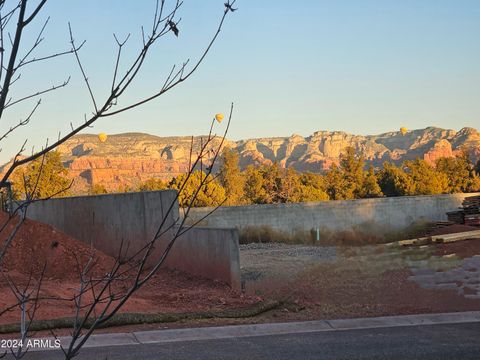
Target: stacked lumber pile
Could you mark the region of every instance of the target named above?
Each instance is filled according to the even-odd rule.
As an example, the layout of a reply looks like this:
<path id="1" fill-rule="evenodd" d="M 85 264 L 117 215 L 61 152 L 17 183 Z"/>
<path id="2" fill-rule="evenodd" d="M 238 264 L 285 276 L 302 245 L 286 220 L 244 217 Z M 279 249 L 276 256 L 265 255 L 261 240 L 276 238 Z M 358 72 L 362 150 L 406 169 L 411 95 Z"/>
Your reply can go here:
<path id="1" fill-rule="evenodd" d="M 439 221 L 431 223 L 426 229 L 425 234 L 426 235 L 430 235 L 436 231 L 440 229 L 444 229 L 456 224 L 456 222 L 449 219 L 449 221 Z"/>
<path id="2" fill-rule="evenodd" d="M 462 203 L 462 207 L 456 211 L 447 212 L 448 221 L 453 222 L 459 224 L 463 224 L 473 226 L 480 226 L 480 196 L 472 196 L 470 197 L 466 197 Z"/>
<path id="3" fill-rule="evenodd" d="M 480 226 L 480 196 L 474 196 L 470 197 L 466 197 L 462 204 L 464 215 L 464 224 L 476 226 Z"/>
<path id="4" fill-rule="evenodd" d="M 463 210 L 457 210 L 459 211 L 455 211 L 447 212 L 448 221 L 451 222 L 459 224 L 464 224 L 464 214 Z"/>

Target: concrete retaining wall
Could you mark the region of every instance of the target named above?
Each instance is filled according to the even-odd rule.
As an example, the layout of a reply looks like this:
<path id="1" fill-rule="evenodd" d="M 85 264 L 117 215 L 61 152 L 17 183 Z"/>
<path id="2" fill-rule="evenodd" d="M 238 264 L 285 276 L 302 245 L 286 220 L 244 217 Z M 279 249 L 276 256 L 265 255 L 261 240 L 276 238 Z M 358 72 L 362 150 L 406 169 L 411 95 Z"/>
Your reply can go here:
<path id="1" fill-rule="evenodd" d="M 234 289 L 240 289 L 240 271 L 239 248 L 239 235 L 237 229 L 222 229 L 200 228 L 195 227 L 188 231 L 177 239 L 166 261 L 166 266 L 179 269 L 194 274 L 200 274 L 204 277 L 212 279 L 220 280 L 227 283 Z"/>
<path id="2" fill-rule="evenodd" d="M 298 230 L 304 230 L 308 231 L 312 229 L 348 230 L 354 227 L 361 226 L 363 232 L 383 230 L 400 230 L 419 220 L 434 221 L 447 220 L 445 212 L 455 210 L 461 205 L 464 197 L 478 195 L 477 194 L 455 194 L 428 196 L 413 196 L 370 199 L 281 204 L 221 207 L 201 223 L 202 226 L 210 226 L 218 228 L 228 228 L 235 227 L 240 229 L 250 226 L 261 226 L 266 225 L 278 230 L 293 233 Z M 195 208 L 190 211 L 190 221 L 197 221 L 213 209 L 211 208 Z"/>
<path id="3" fill-rule="evenodd" d="M 51 199 L 31 204 L 27 211 L 27 217 L 53 226 L 69 235 L 94 247 L 111 256 L 118 256 L 122 248 L 122 255 L 133 255 L 153 239 L 164 217 L 166 218 L 164 229 L 170 228 L 159 240 L 148 264 L 152 265 L 159 259 L 176 229 L 175 224 L 178 219 L 178 205 L 175 200 L 176 190 L 99 195 Z M 203 229 L 195 228 L 178 238 L 171 250 L 165 263 L 167 267 L 189 272 L 201 276 L 226 282 L 235 288 L 239 288 L 240 278 L 238 232 L 234 229 Z M 172 211 L 167 211 L 174 202 Z"/>

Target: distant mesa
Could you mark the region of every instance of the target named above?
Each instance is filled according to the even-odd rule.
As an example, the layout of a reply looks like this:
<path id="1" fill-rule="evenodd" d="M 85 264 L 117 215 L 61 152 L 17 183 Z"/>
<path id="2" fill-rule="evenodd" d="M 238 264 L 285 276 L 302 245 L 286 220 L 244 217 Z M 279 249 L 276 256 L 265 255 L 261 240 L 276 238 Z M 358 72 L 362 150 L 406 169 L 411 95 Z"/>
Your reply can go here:
<path id="1" fill-rule="evenodd" d="M 238 151 L 240 165 L 244 168 L 249 165 L 269 164 L 276 162 L 283 167 L 288 166 L 300 171 L 322 172 L 338 162 L 340 154 L 349 146 L 354 147 L 358 153 L 363 153 L 368 166 L 380 167 L 386 160 L 396 164 L 419 157 L 433 164 L 440 157 L 450 157 L 466 151 L 476 163 L 480 158 L 480 132 L 473 128 L 464 128 L 458 131 L 433 127 L 409 130 L 403 127 L 396 131 L 375 135 L 362 136 L 339 131 L 318 131 L 307 137 L 295 134 L 287 137 L 260 138 L 235 141 L 226 140 L 225 145 Z M 111 134 L 106 137 L 91 134 L 77 135 L 58 147 L 64 164 L 75 179 L 74 186 L 78 192 L 87 191 L 92 184 L 100 183 L 109 190 L 115 190 L 126 186 L 133 187 L 153 177 L 168 180 L 185 172 L 190 161 L 191 137 L 162 137 L 140 133 L 127 133 L 123 134 Z M 197 152 L 202 144 L 201 137 L 197 136 L 193 140 L 193 155 Z M 217 138 L 215 144 L 221 141 Z"/>

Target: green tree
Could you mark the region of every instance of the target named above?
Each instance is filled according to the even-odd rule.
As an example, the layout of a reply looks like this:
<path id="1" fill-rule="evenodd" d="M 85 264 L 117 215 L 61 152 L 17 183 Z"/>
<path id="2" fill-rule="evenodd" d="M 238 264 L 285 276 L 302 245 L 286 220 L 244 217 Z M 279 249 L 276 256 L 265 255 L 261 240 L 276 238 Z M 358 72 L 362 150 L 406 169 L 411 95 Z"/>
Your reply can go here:
<path id="1" fill-rule="evenodd" d="M 466 192 L 480 192 L 480 176 L 476 174 L 475 175 L 473 178 L 472 177 L 468 185 Z"/>
<path id="2" fill-rule="evenodd" d="M 295 194 L 294 202 L 322 201 L 330 200 L 325 188 L 326 184 L 323 178 L 320 174 L 316 174 L 307 172 L 302 174 L 299 176 L 298 187 Z"/>
<path id="3" fill-rule="evenodd" d="M 237 152 L 229 148 L 225 148 L 222 153 L 221 158 L 221 163 L 219 171 L 219 183 L 224 187 L 227 199 L 224 205 L 241 205 L 244 201 L 244 191 L 245 179 L 240 170 L 239 165 L 239 157 Z"/>
<path id="4" fill-rule="evenodd" d="M 290 167 L 286 169 L 280 177 L 279 202 L 286 203 L 303 201 L 299 195 L 301 194 L 301 186 L 299 174 L 297 173 L 295 169 Z"/>
<path id="5" fill-rule="evenodd" d="M 340 167 L 347 182 L 354 189 L 356 189 L 352 191 L 358 191 L 358 188 L 356 188 L 356 184 L 360 184 L 363 180 L 365 171 L 364 172 L 365 162 L 363 156 L 356 155 L 354 147 L 347 147 L 344 153 L 340 154 Z"/>
<path id="6" fill-rule="evenodd" d="M 245 178 L 244 189 L 244 194 L 245 200 L 249 203 L 258 204 L 262 204 L 266 203 L 268 196 L 266 191 L 264 188 L 264 179 L 262 173 L 259 168 L 249 164 L 245 170 L 244 174 Z"/>
<path id="7" fill-rule="evenodd" d="M 286 202 L 286 197 L 287 195 L 283 192 L 284 188 L 282 187 L 283 183 L 284 172 L 276 162 L 269 166 L 267 165 L 261 167 L 260 170 L 263 177 L 263 187 L 266 194 L 265 203 L 269 204 L 274 203 L 279 203 Z"/>
<path id="8" fill-rule="evenodd" d="M 118 187 L 114 192 L 119 193 L 123 193 L 134 192 L 135 190 L 128 184 L 120 184 Z"/>
<path id="9" fill-rule="evenodd" d="M 163 190 L 167 189 L 167 183 L 157 178 L 151 178 L 140 184 L 139 189 L 139 191 L 152 191 Z"/>
<path id="10" fill-rule="evenodd" d="M 377 174 L 378 183 L 383 194 L 388 197 L 409 195 L 414 191 L 414 186 L 410 177 L 406 174 L 404 170 L 400 168 L 389 162 L 385 162 L 383 165 L 383 169 Z"/>
<path id="11" fill-rule="evenodd" d="M 269 165 L 263 165 L 258 167 L 248 166 L 245 172 L 245 187 L 244 185 L 245 198 L 249 203 L 262 204 L 283 203 L 296 201 L 299 184 L 298 174 L 293 168 L 283 169 L 276 163 Z"/>
<path id="12" fill-rule="evenodd" d="M 469 159 L 467 154 L 462 154 L 461 156 L 455 157 L 444 157 L 437 160 L 436 165 L 436 170 L 447 175 L 448 183 L 448 192 L 453 193 L 467 192 L 472 190 L 471 188 L 475 181 L 476 176 L 473 165 Z"/>
<path id="13" fill-rule="evenodd" d="M 178 198 L 180 207 L 186 207 L 190 205 L 192 199 L 196 196 L 196 198 L 192 205 L 194 207 L 218 206 L 224 203 L 226 196 L 225 189 L 219 184 L 211 174 L 207 176 L 203 171 L 198 170 L 193 172 L 187 180 L 187 175 L 185 174 L 180 175 L 172 179 L 168 185 L 168 189 L 173 189 L 179 191 L 179 198 Z"/>
<path id="14" fill-rule="evenodd" d="M 97 183 L 98 184 L 93 184 L 90 189 L 89 192 L 90 195 L 94 195 L 107 194 L 108 192 L 106 188 L 103 184 L 99 184 Z"/>
<path id="15" fill-rule="evenodd" d="M 294 168 L 281 169 L 277 163 L 270 165 L 263 165 L 259 167 L 248 166 L 245 172 L 245 183 L 244 187 L 245 197 L 248 203 L 261 204 L 283 203 L 294 202 L 317 201 L 329 200 L 329 197 L 326 191 L 326 186 L 321 175 L 309 173 L 298 174 Z"/>
<path id="16" fill-rule="evenodd" d="M 358 196 L 361 198 L 371 198 L 382 197 L 383 193 L 379 184 L 373 167 L 371 165 L 368 171 L 363 180 L 362 186 L 359 190 Z"/>
<path id="17" fill-rule="evenodd" d="M 447 175 L 438 171 L 424 160 L 419 159 L 411 161 L 408 160 L 404 162 L 405 171 L 410 178 L 413 186 L 406 195 L 429 195 L 447 193 L 448 191 L 448 180 Z"/>
<path id="18" fill-rule="evenodd" d="M 17 199 L 24 198 L 27 194 L 30 198 L 39 199 L 53 197 L 61 197 L 68 196 L 70 192 L 69 189 L 71 182 L 68 176 L 68 171 L 63 165 L 61 161 L 60 153 L 56 151 L 51 151 L 24 166 L 16 169 L 12 176 L 13 189 L 13 197 Z"/>
<path id="19" fill-rule="evenodd" d="M 325 174 L 326 192 L 331 200 L 344 200 L 353 198 L 353 193 L 350 184 L 346 180 L 343 173 L 339 167 L 334 163 L 330 168 Z"/>
<path id="20" fill-rule="evenodd" d="M 365 173 L 364 169 L 365 163 L 363 156 L 356 155 L 354 147 L 347 147 L 344 153 L 340 154 L 340 159 L 339 166 L 334 165 L 326 172 L 327 192 L 332 200 L 349 199 L 353 199 L 360 198 L 362 193 L 362 188 L 365 177 Z"/>

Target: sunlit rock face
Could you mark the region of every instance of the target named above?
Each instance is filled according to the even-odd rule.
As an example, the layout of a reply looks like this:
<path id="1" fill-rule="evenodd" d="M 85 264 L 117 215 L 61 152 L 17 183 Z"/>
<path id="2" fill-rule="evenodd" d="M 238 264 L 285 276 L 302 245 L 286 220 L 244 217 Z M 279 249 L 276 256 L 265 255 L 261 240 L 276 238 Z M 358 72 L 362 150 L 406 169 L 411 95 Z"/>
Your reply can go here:
<path id="1" fill-rule="evenodd" d="M 292 167 L 300 171 L 323 172 L 333 164 L 338 164 L 340 155 L 348 147 L 352 147 L 366 159 L 367 164 L 379 167 L 383 162 L 388 161 L 398 164 L 405 160 L 421 158 L 432 164 L 440 157 L 452 157 L 466 150 L 474 162 L 480 159 L 480 132 L 472 128 L 464 128 L 458 131 L 429 127 L 428 128 L 408 131 L 404 134 L 398 131 L 375 135 L 355 135 L 339 131 L 319 131 L 307 137 L 294 134 L 288 137 L 262 138 L 235 141 L 225 141 L 224 145 L 238 151 L 241 169 L 251 165 L 257 165 L 277 163 L 282 167 Z M 199 136 L 193 138 L 189 137 L 161 137 L 139 133 L 111 135 L 102 143 L 97 135 L 77 135 L 58 148 L 65 166 L 69 169 L 71 176 L 75 179 L 74 191 L 78 193 L 86 192 L 94 184 L 101 184 L 111 191 L 127 187 L 134 188 L 151 177 L 166 180 L 186 172 L 190 162 L 194 160 L 206 138 Z M 208 164 L 214 154 L 209 152 L 203 163 Z M 212 148 L 218 146 L 221 140 L 217 138 L 213 141 Z"/>

